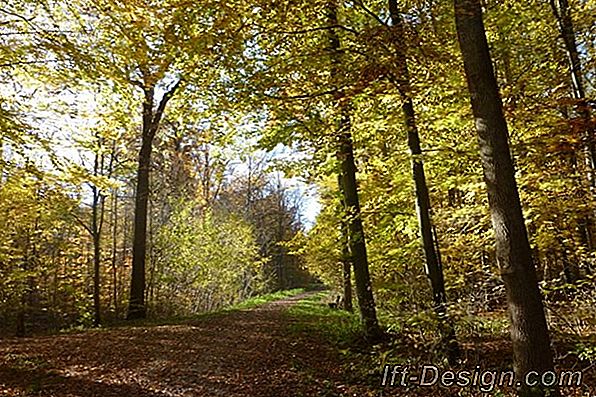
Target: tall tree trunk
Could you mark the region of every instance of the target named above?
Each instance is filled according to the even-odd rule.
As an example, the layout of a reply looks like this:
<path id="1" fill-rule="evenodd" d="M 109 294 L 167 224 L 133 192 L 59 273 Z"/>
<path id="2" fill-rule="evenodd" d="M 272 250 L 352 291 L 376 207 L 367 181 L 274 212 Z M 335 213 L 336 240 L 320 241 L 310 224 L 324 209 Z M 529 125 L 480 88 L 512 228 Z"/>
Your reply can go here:
<path id="1" fill-rule="evenodd" d="M 586 99 L 583 79 L 582 66 L 576 40 L 576 35 L 571 14 L 571 9 L 568 0 L 550 0 L 550 4 L 565 46 L 569 67 L 573 96 L 577 103 L 575 110 L 582 120 L 584 124 L 583 133 L 584 146 L 583 153 L 584 162 L 587 168 L 587 177 L 592 196 L 592 198 L 596 197 L 596 144 L 594 140 L 594 126 L 591 115 L 590 107 Z M 580 220 L 578 230 L 585 246 L 589 251 L 592 245 L 591 234 L 592 217 L 594 213 L 587 213 L 584 219 Z M 577 168 L 577 161 L 573 160 L 573 167 Z M 580 158 L 583 156 L 580 152 Z"/>
<path id="2" fill-rule="evenodd" d="M 359 201 L 356 174 L 357 170 L 354 159 L 350 117 L 349 100 L 343 91 L 339 90 L 335 93 L 334 98 L 340 110 L 340 121 L 337 136 L 337 158 L 340 164 L 340 175 L 347 220 L 349 236 L 349 246 L 353 262 L 358 304 L 366 338 L 373 343 L 382 339 L 383 333 L 378 322 L 369 271 L 365 238 Z M 338 75 L 341 63 L 340 59 L 341 53 L 339 36 L 333 28 L 330 33 L 330 50 L 332 58 L 332 76 Z M 328 6 L 328 18 L 331 26 L 338 26 L 336 3 L 332 1 Z"/>
<path id="3" fill-rule="evenodd" d="M 380 340 L 383 335 L 378 323 L 370 278 L 367 255 L 365 238 L 361 216 L 356 175 L 356 169 L 353 152 L 353 146 L 350 131 L 350 123 L 349 119 L 344 118 L 339 134 L 339 147 L 337 153 L 337 157 L 340 163 L 342 184 L 344 192 L 344 198 L 346 205 L 346 213 L 349 236 L 349 247 L 353 263 L 357 297 L 366 336 L 372 342 Z"/>
<path id="4" fill-rule="evenodd" d="M 150 114 L 144 116 L 144 120 L 141 150 L 139 154 L 135 200 L 135 214 L 134 219 L 132 273 L 129 306 L 127 319 L 138 319 L 146 317 L 145 296 L 145 273 L 146 251 L 147 223 L 147 215 L 149 188 L 149 173 L 150 169 L 153 134 L 151 134 L 151 127 L 152 111 L 147 111 L 147 103 L 144 110 Z M 152 106 L 152 94 L 151 101 L 149 106 Z"/>
<path id="5" fill-rule="evenodd" d="M 23 283 L 19 304 L 17 309 L 16 318 L 16 325 L 15 336 L 20 338 L 25 337 L 26 333 L 26 313 L 28 309 L 28 297 L 29 291 L 24 281 Z M 29 243 L 28 241 L 26 246 L 22 261 L 21 267 L 24 273 L 28 272 L 29 270 L 28 245 Z"/>
<path id="6" fill-rule="evenodd" d="M 561 248 L 561 261 L 566 283 L 569 284 L 575 284 L 580 278 L 579 268 L 576 263 L 576 261 L 571 258 L 569 254 L 567 245 L 563 239 L 560 236 L 556 238 Z"/>
<path id="7" fill-rule="evenodd" d="M 111 260 L 112 280 L 112 287 L 113 303 L 114 313 L 118 314 L 118 299 L 117 276 L 116 258 L 117 254 L 118 216 L 118 189 L 114 189 L 113 194 L 113 204 L 112 211 L 113 215 L 112 244 Z"/>
<path id="8" fill-rule="evenodd" d="M 277 243 L 282 242 L 284 239 L 284 234 L 285 230 L 284 223 L 285 206 L 284 199 L 284 191 L 279 174 L 277 174 L 277 186 L 276 190 L 277 206 L 277 225 L 276 235 Z M 284 248 L 278 244 L 277 245 L 276 259 L 277 269 L 278 287 L 282 290 L 287 287 L 287 280 L 285 268 L 284 253 Z"/>
<path id="9" fill-rule="evenodd" d="M 100 299 L 101 279 L 101 235 L 103 223 L 104 209 L 104 200 L 100 190 L 97 186 L 93 185 L 91 189 L 93 198 L 92 207 L 92 222 L 90 232 L 93 244 L 93 288 L 94 326 L 97 327 L 101 325 L 101 304 Z M 103 157 L 98 151 L 95 155 L 93 172 L 96 177 L 102 174 L 103 170 Z M 98 150 L 102 147 L 101 138 L 97 136 L 98 142 Z"/>
<path id="10" fill-rule="evenodd" d="M 349 249 L 345 241 L 342 250 L 342 259 L 343 281 L 343 309 L 352 313 L 353 309 L 351 280 L 352 260 L 350 260 Z M 347 236 L 347 232 L 345 235 Z"/>
<path id="11" fill-rule="evenodd" d="M 506 288 L 514 356 L 514 369 L 520 380 L 530 371 L 542 373 L 553 369 L 553 361 L 547 325 L 521 206 L 508 143 L 508 131 L 490 55 L 483 22 L 480 0 L 454 0 L 457 32 L 465 70 L 478 137 L 481 158 L 496 242 L 496 253 L 501 275 Z M 545 390 L 530 390 L 522 386 L 520 394 L 524 396 L 544 396 Z"/>
<path id="12" fill-rule="evenodd" d="M 588 168 L 588 177 L 592 191 L 596 186 L 596 182 L 594 173 L 596 166 L 596 151 L 594 139 L 594 127 L 591 119 L 590 108 L 586 100 L 585 92 L 583 83 L 582 66 L 576 41 L 576 36 L 568 0 L 550 0 L 551 7 L 554 15 L 557 21 L 567 54 L 574 98 L 577 102 L 576 111 L 585 124 L 584 138 L 585 142 L 585 161 Z"/>
<path id="13" fill-rule="evenodd" d="M 180 79 L 164 96 L 154 112 L 154 87 L 144 87 L 142 142 L 139 155 L 136 186 L 133 243 L 133 258 L 129 305 L 127 319 L 132 320 L 146 318 L 145 293 L 145 273 L 146 251 L 147 225 L 149 186 L 149 178 L 153 140 L 158 128 L 166 106 L 180 84 Z"/>
<path id="14" fill-rule="evenodd" d="M 402 100 L 402 109 L 407 133 L 408 145 L 412 158 L 412 172 L 415 188 L 417 214 L 426 262 L 425 270 L 430 282 L 432 290 L 434 309 L 438 316 L 441 323 L 443 343 L 449 362 L 454 365 L 459 357 L 459 348 L 453 327 L 450 323 L 447 313 L 446 298 L 443 270 L 439 260 L 438 244 L 435 244 L 435 237 L 430 214 L 431 206 L 422 158 L 422 154 L 413 101 L 411 95 L 410 78 L 406 55 L 402 44 L 397 44 L 395 54 L 398 70 L 397 84 Z M 396 39 L 404 39 L 403 23 L 396 0 L 389 0 L 389 8 L 392 24 Z"/>
<path id="15" fill-rule="evenodd" d="M 93 237 L 94 255 L 93 259 L 94 263 L 93 290 L 94 314 L 94 326 L 99 327 L 101 324 L 101 314 L 100 291 L 100 274 L 101 266 L 100 237 L 97 233 Z"/>
<path id="16" fill-rule="evenodd" d="M 130 212 L 128 203 L 124 203 L 123 207 L 124 213 L 123 219 L 122 246 L 120 263 L 124 269 L 127 265 L 130 247 L 128 246 L 129 240 L 130 242 L 129 236 L 133 233 L 131 233 L 131 226 L 133 222 Z M 124 285 L 123 276 L 123 271 L 118 272 L 118 281 L 117 283 L 119 288 L 118 293 L 120 298 L 123 294 Z"/>
<path id="17" fill-rule="evenodd" d="M 100 236 L 98 232 L 98 224 L 99 196 L 98 187 L 92 186 L 93 197 L 92 210 L 92 221 L 90 233 L 92 238 L 93 246 L 93 296 L 94 318 L 94 326 L 98 327 L 101 323 L 100 287 L 100 265 L 101 261 L 100 254 L 101 256 L 100 247 Z M 98 160 L 99 154 L 96 154 L 95 160 L 94 173 L 97 177 L 98 173 Z"/>
<path id="18" fill-rule="evenodd" d="M 154 302 L 155 279 L 156 269 L 156 264 L 154 250 L 154 235 L 153 212 L 154 203 L 150 198 L 148 201 L 149 231 L 149 251 L 148 255 L 149 261 L 149 274 L 148 291 L 146 291 L 145 299 L 148 304 Z M 150 186 L 152 183 L 152 178 L 150 178 Z"/>
<path id="19" fill-rule="evenodd" d="M 340 192 L 342 217 L 340 225 L 341 262 L 343 274 L 342 280 L 343 286 L 343 309 L 352 313 L 353 309 L 352 294 L 351 275 L 353 259 L 350 252 L 349 243 L 349 235 L 348 226 L 343 213 L 346 209 L 345 200 L 342 198 L 345 196 L 342 185 L 341 175 L 338 175 L 338 184 Z"/>

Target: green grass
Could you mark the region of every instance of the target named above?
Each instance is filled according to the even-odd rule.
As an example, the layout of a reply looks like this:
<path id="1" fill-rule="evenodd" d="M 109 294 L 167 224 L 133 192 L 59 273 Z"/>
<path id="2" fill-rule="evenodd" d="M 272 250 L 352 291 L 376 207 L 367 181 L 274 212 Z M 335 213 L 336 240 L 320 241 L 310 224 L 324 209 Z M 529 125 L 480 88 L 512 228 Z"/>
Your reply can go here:
<path id="1" fill-rule="evenodd" d="M 58 331 L 61 333 L 75 333 L 87 331 L 98 332 L 108 330 L 114 328 L 142 327 L 147 326 L 179 325 L 194 321 L 200 320 L 236 311 L 250 309 L 268 303 L 304 293 L 306 288 L 295 288 L 297 289 L 284 290 L 253 297 L 238 303 L 209 312 L 202 313 L 190 316 L 186 316 L 163 318 L 151 318 L 135 320 L 126 320 L 122 319 L 108 323 L 99 328 L 95 328 L 84 326 L 78 326 Z"/>
<path id="2" fill-rule="evenodd" d="M 239 310 L 243 310 L 252 308 L 271 302 L 284 299 L 290 297 L 306 292 L 304 288 L 297 288 L 295 289 L 287 290 L 283 290 L 271 293 L 250 298 L 246 300 L 225 308 L 221 310 L 224 312 Z"/>
<path id="3" fill-rule="evenodd" d="M 327 303 L 331 301 L 330 292 L 321 292 L 301 300 L 287 310 L 286 314 L 289 319 L 288 331 L 298 337 L 306 335 L 319 337 L 337 350 L 342 356 L 342 369 L 346 375 L 346 382 L 364 382 L 377 385 L 380 371 L 381 353 L 377 347 L 368 345 L 363 336 L 363 331 L 356 307 L 353 314 L 344 310 L 330 308 Z"/>
<path id="4" fill-rule="evenodd" d="M 298 334 L 315 334 L 326 339 L 331 343 L 340 346 L 348 345 L 361 336 L 362 330 L 358 316 L 345 310 L 333 309 L 328 306 L 326 302 L 329 298 L 329 292 L 323 291 L 301 300 L 287 310 L 286 315 L 290 317 L 292 321 L 289 327 L 290 332 Z"/>

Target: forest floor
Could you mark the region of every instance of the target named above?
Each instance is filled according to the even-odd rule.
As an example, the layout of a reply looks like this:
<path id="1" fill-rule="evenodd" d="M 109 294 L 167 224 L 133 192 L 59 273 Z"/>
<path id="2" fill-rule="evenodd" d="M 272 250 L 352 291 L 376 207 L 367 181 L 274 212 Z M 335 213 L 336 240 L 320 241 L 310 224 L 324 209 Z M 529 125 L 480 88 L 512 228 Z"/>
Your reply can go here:
<path id="1" fill-rule="evenodd" d="M 349 327 L 351 321 L 331 311 L 317 299 L 320 293 L 309 292 L 253 308 L 217 313 L 174 325 L 143 325 L 102 329 L 61 335 L 0 339 L 0 396 L 113 397 L 220 396 L 224 397 L 377 396 L 399 396 L 414 395 L 437 396 L 481 396 L 481 391 L 431 388 L 408 389 L 397 387 L 380 389 L 381 372 L 363 360 L 358 364 L 359 356 L 338 348 L 332 337 L 321 335 L 319 326 L 334 323 Z M 499 350 L 508 346 L 487 344 L 487 355 L 499 358 L 508 354 Z M 570 396 L 590 395 L 585 387 Z M 317 314 L 318 309 L 328 311 L 324 316 Z"/>

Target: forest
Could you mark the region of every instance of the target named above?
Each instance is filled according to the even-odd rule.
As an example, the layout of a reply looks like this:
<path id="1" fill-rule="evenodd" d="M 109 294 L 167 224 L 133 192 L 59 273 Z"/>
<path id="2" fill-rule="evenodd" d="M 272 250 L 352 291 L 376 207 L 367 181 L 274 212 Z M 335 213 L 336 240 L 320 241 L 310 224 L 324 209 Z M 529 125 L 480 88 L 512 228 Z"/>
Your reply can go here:
<path id="1" fill-rule="evenodd" d="M 596 4 L 595 0 L 200 0 L 6 0 L 0 8 L 0 396 L 239 396 L 593 396 L 596 392 Z M 406 371 L 422 376 L 407 382 Z"/>

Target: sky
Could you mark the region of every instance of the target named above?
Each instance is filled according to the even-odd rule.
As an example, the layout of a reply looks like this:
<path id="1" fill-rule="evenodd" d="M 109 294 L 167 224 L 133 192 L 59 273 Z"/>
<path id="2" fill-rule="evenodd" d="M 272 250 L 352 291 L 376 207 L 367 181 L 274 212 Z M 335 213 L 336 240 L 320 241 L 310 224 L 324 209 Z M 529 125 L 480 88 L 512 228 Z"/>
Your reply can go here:
<path id="1" fill-rule="evenodd" d="M 88 91 L 63 91 L 56 95 L 50 95 L 44 88 L 37 85 L 29 87 L 18 86 L 21 95 L 33 97 L 32 105 L 37 108 L 31 114 L 35 114 L 35 119 L 30 121 L 33 126 L 37 126 L 44 136 L 51 137 L 51 144 L 59 157 L 69 162 L 90 168 L 92 157 L 90 152 L 85 152 L 75 140 L 83 140 L 90 137 L 90 131 L 102 124 L 102 106 L 98 101 L 98 94 Z M 315 185 L 307 183 L 303 178 L 294 176 L 288 177 L 278 171 L 272 170 L 271 175 L 278 173 L 282 184 L 290 190 L 301 197 L 301 216 L 305 229 L 308 230 L 313 226 L 321 208 L 318 191 Z M 260 149 L 253 149 L 254 157 L 259 158 L 266 158 L 272 164 L 276 162 L 297 160 L 305 158 L 306 154 L 279 143 L 273 150 L 267 151 Z M 232 160 L 235 175 L 242 174 L 248 171 L 247 160 L 243 161 L 239 152 L 237 158 Z M 258 138 L 254 136 L 250 139 L 239 137 L 233 146 L 249 148 L 255 148 Z M 259 130 L 263 126 L 247 125 L 237 126 L 238 130 L 248 129 Z M 53 167 L 41 151 L 39 157 L 45 166 Z M 157 92 L 158 97 L 164 93 Z"/>
<path id="2" fill-rule="evenodd" d="M 321 210 L 320 197 L 316 185 L 307 182 L 302 178 L 294 176 L 288 177 L 281 172 L 277 171 L 271 171 L 271 175 L 278 174 L 283 185 L 284 186 L 301 197 L 301 217 L 304 223 L 305 229 L 308 230 L 314 226 L 317 216 Z M 290 161 L 305 158 L 306 154 L 286 146 L 282 144 L 278 144 L 272 151 L 257 150 L 253 153 L 257 159 L 266 158 L 271 163 L 278 161 Z M 248 169 L 248 162 L 238 159 L 234 165 L 234 173 L 246 173 Z M 244 144 L 254 146 L 256 143 L 256 139 L 251 142 L 247 142 Z"/>

